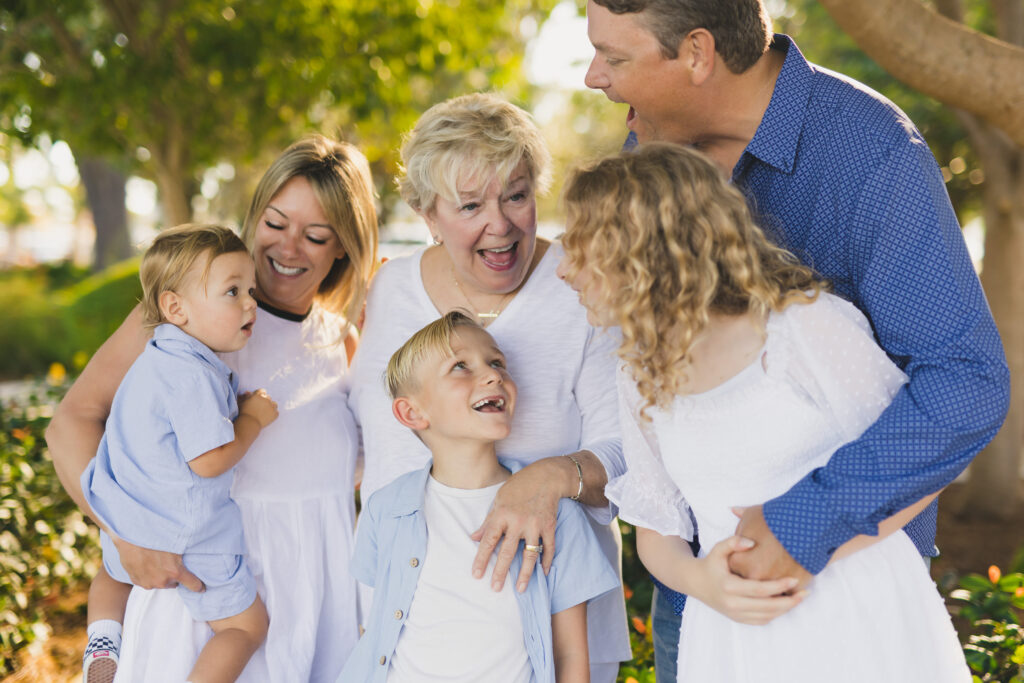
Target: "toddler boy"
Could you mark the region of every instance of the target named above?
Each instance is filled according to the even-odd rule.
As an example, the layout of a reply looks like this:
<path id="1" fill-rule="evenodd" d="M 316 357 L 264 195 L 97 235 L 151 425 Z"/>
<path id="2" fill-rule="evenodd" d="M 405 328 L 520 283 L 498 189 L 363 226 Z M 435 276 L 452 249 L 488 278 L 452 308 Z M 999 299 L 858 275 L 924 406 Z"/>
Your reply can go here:
<path id="1" fill-rule="evenodd" d="M 197 659 L 189 679 L 194 683 L 235 680 L 266 635 L 268 616 L 244 559 L 243 533 L 239 509 L 229 496 L 233 470 L 261 430 L 277 418 L 277 406 L 262 390 L 236 398 L 238 380 L 215 353 L 241 350 L 252 333 L 256 307 L 254 265 L 242 241 L 228 228 L 206 225 L 183 225 L 160 233 L 143 258 L 139 273 L 143 288 L 142 312 L 145 326 L 154 330 L 152 339 L 124 377 L 116 393 L 98 452 L 82 475 L 82 490 L 96 518 L 103 528 L 134 545 L 183 555 L 183 564 L 206 584 L 205 592 L 195 593 L 180 585 L 177 590 L 195 620 L 209 622 L 214 634 Z M 110 535 L 102 531 L 103 566 L 90 586 L 88 640 L 84 663 L 84 683 L 110 683 L 116 671 L 121 629 L 131 584 Z"/>

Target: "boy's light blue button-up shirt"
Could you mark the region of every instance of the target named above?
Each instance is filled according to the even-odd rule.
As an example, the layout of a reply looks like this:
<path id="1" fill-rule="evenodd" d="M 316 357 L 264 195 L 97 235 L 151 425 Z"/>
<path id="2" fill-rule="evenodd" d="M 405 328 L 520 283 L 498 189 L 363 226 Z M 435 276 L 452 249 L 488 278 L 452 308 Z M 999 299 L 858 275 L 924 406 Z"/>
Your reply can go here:
<path id="1" fill-rule="evenodd" d="M 232 470 L 208 479 L 197 475 L 187 466 L 191 459 L 234 440 L 233 420 L 237 415 L 237 379 L 211 349 L 173 325 L 163 324 L 156 328 L 144 351 L 130 368 L 117 391 L 98 452 L 81 477 L 83 494 L 91 507 L 117 535 L 136 545 L 176 553 L 243 554 L 244 546 L 240 512 L 230 497 Z"/>
<path id="2" fill-rule="evenodd" d="M 375 589 L 366 631 L 360 639 L 338 681 L 342 683 L 385 682 L 394 651 L 415 592 L 427 541 L 426 522 L 422 511 L 427 480 L 433 461 L 424 468 L 403 475 L 371 496 L 360 516 L 351 571 L 359 581 Z M 557 543 L 551 569 L 547 577 L 539 568 L 534 572 L 524 593 L 515 592 L 524 630 L 523 637 L 536 682 L 555 683 L 554 672 L 551 615 L 592 599 L 619 586 L 619 580 L 600 548 L 582 509 L 573 501 L 562 499 L 559 505 L 555 535 Z M 522 564 L 522 547 L 521 543 L 510 569 L 511 576 L 517 576 Z M 501 458 L 500 463 L 514 473 L 523 465 Z M 401 619 L 394 618 L 398 611 L 403 615 Z"/>

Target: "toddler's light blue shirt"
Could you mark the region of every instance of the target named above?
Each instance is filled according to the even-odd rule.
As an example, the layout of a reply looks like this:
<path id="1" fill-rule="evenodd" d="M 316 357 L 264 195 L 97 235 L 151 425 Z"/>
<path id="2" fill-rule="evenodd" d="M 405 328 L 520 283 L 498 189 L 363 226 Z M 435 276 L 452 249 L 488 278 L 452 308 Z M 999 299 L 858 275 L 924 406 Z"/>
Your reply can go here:
<path id="1" fill-rule="evenodd" d="M 342 683 L 385 681 L 396 645 L 414 595 L 427 544 L 427 527 L 422 510 L 427 480 L 433 461 L 423 469 L 405 474 L 372 495 L 360 516 L 351 571 L 359 581 L 374 588 L 374 596 L 366 631 L 353 651 L 338 681 Z M 538 568 L 533 574 L 524 593 L 515 592 L 524 630 L 523 637 L 536 682 L 555 683 L 554 672 L 551 615 L 601 595 L 619 586 L 619 579 L 601 550 L 582 509 L 573 500 L 561 499 L 558 509 L 555 556 L 548 576 Z M 521 543 L 510 569 L 511 576 L 517 576 L 522 564 L 522 547 Z M 521 470 L 522 464 L 502 458 L 500 463 L 512 472 Z M 396 620 L 399 609 L 403 617 Z"/>
<path id="2" fill-rule="evenodd" d="M 187 462 L 234 439 L 233 419 L 237 416 L 237 379 L 211 349 L 173 325 L 163 324 L 156 328 L 152 339 L 127 373 L 117 391 L 98 452 L 81 477 L 82 491 L 91 508 L 116 534 L 135 545 L 176 553 L 243 554 L 244 544 L 240 512 L 230 497 L 232 470 L 208 479 L 194 474 Z"/>

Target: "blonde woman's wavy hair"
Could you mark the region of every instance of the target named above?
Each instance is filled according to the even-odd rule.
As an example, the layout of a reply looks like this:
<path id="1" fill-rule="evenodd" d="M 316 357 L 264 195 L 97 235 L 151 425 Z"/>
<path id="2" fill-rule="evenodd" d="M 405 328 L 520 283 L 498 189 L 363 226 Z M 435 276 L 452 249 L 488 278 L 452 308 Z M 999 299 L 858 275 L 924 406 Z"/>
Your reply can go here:
<path id="1" fill-rule="evenodd" d="M 519 164 L 523 161 L 536 193 L 542 193 L 548 187 L 550 155 L 539 130 L 529 113 L 493 94 L 475 93 L 454 98 L 433 106 L 422 115 L 406 138 L 401 150 L 402 166 L 398 184 L 402 198 L 417 212 L 428 213 L 433 209 L 438 196 L 459 203 L 458 183 L 470 180 L 481 182 L 495 178 L 505 183 Z"/>
<path id="2" fill-rule="evenodd" d="M 812 302 L 826 284 L 788 252 L 771 244 L 752 218 L 743 195 L 727 182 L 711 161 L 695 150 L 668 143 L 649 143 L 573 172 L 564 191 L 568 225 L 562 241 L 568 261 L 566 279 L 572 281 L 585 270 L 588 304 L 609 325 L 621 326 L 622 341 L 618 354 L 627 365 L 645 402 L 642 415 L 652 406 L 666 408 L 684 383 L 689 347 L 708 323 L 709 313 L 765 315 L 795 302 Z"/>
<path id="3" fill-rule="evenodd" d="M 368 163 L 364 155 L 352 145 L 315 134 L 293 143 L 272 163 L 259 182 L 245 219 L 241 233 L 243 239 L 251 251 L 258 224 L 271 201 L 291 179 L 302 176 L 308 181 L 345 253 L 345 257 L 337 260 L 318 287 L 317 301 L 327 309 L 344 314 L 349 321 L 357 320 L 365 298 L 368 283 L 377 263 L 378 228 L 374 188 Z"/>

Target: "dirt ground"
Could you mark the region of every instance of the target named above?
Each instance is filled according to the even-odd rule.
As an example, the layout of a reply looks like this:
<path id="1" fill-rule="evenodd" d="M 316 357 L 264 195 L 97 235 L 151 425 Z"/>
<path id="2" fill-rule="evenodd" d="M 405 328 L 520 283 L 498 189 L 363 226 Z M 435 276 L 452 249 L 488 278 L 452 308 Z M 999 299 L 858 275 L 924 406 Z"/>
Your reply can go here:
<path id="1" fill-rule="evenodd" d="M 941 555 L 932 562 L 932 577 L 943 586 L 944 577 L 953 571 L 960 575 L 973 572 L 986 575 L 989 566 L 996 564 L 1006 573 L 1013 559 L 1015 552 L 1024 546 L 1024 480 L 1020 482 L 1021 489 L 1020 502 L 1006 521 L 967 520 L 959 514 L 964 500 L 964 485 L 952 484 L 940 495 L 937 542 Z"/>
<path id="2" fill-rule="evenodd" d="M 963 486 L 955 483 L 943 493 L 940 500 L 937 544 L 943 554 L 932 563 L 932 576 L 941 585 L 955 585 L 956 577 L 972 572 L 986 574 L 989 565 L 996 564 L 1006 572 L 1016 551 L 1024 545 L 1024 480 L 1021 501 L 1007 522 L 968 520 L 959 515 L 963 499 Z M 18 671 L 0 683 L 80 683 L 80 662 L 85 643 L 84 625 L 86 596 L 84 589 L 60 598 L 54 607 L 52 623 L 53 633 L 49 639 L 26 652 Z"/>

